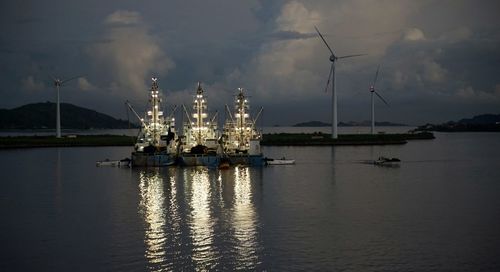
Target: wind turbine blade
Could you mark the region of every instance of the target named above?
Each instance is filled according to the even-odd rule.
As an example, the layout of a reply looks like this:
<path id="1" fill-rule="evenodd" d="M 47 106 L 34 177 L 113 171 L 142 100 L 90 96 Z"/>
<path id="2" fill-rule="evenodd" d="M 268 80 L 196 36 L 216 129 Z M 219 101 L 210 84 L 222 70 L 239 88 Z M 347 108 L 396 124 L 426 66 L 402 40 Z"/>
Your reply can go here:
<path id="1" fill-rule="evenodd" d="M 61 81 L 61 84 L 65 83 L 72 80 L 79 78 L 84 76 L 85 75 L 80 75 L 78 76 L 72 77 Z"/>
<path id="2" fill-rule="evenodd" d="M 377 69 L 374 79 L 372 86 L 375 87 L 376 82 L 378 77 L 380 65 L 380 63 L 377 68 Z"/>
<path id="3" fill-rule="evenodd" d="M 356 54 L 352 55 L 349 55 L 338 57 L 338 59 L 349 58 L 354 57 L 368 55 L 366 54 Z"/>
<path id="4" fill-rule="evenodd" d="M 331 68 L 329 72 L 329 75 L 327 83 L 325 87 L 325 93 L 327 92 L 330 82 L 330 81 L 332 77 L 334 66 L 332 62 Z"/>
<path id="5" fill-rule="evenodd" d="M 379 96 L 378 92 L 374 91 L 375 95 L 376 94 L 388 107 L 389 105 L 385 99 L 380 95 Z"/>
<path id="6" fill-rule="evenodd" d="M 332 49 L 330 47 L 322 35 L 316 26 L 314 26 L 314 27 L 318 34 L 325 44 L 333 56 L 335 56 L 335 54 L 334 54 Z"/>

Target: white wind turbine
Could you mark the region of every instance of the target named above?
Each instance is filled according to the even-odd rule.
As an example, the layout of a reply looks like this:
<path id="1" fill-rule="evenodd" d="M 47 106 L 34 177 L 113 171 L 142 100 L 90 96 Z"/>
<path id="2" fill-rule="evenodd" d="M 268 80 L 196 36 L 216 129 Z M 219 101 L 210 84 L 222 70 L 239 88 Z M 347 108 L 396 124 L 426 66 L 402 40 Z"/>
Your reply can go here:
<path id="1" fill-rule="evenodd" d="M 375 115 L 374 98 L 374 94 L 378 96 L 388 107 L 389 105 L 386 101 L 376 90 L 375 85 L 378 77 L 380 65 L 378 65 L 377 69 L 373 83 L 370 87 L 371 97 L 371 134 L 375 134 Z"/>
<path id="2" fill-rule="evenodd" d="M 337 60 L 341 59 L 354 57 L 366 55 L 367 54 L 360 54 L 341 56 L 337 57 L 324 38 L 316 26 L 315 27 L 316 31 L 327 47 L 331 54 L 329 60 L 332 62 L 328 80 L 325 89 L 325 93 L 327 90 L 331 79 L 332 82 L 332 131 L 331 138 L 336 139 L 338 138 L 337 125 L 337 97 L 336 92 L 335 69 L 335 64 Z"/>
<path id="3" fill-rule="evenodd" d="M 56 136 L 57 138 L 61 138 L 60 115 L 60 89 L 64 83 L 82 77 L 80 76 L 73 77 L 63 80 L 59 79 L 52 76 L 51 75 L 52 78 L 57 91 L 57 95 L 56 112 Z"/>

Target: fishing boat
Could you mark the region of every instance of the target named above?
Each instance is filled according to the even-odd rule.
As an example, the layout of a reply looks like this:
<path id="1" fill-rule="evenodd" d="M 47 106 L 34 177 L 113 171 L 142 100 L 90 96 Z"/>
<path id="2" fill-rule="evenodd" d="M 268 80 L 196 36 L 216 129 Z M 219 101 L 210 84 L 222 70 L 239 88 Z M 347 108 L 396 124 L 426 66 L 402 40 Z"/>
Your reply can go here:
<path id="1" fill-rule="evenodd" d="M 198 166 L 202 165 L 207 166 L 216 166 L 219 164 L 220 156 L 222 153 L 222 148 L 218 139 L 217 122 L 216 123 L 217 111 L 210 119 L 207 112 L 207 100 L 200 82 L 199 81 L 194 99 L 192 109 L 190 112 L 184 105 L 182 106 L 187 120 L 183 125 L 183 135 L 179 137 L 180 152 L 179 161 L 180 164 L 186 166 Z"/>
<path id="2" fill-rule="evenodd" d="M 149 110 L 145 113 L 145 117 L 141 118 L 127 100 L 128 106 L 140 121 L 141 125 L 133 151 L 131 155 L 131 166 L 169 166 L 176 163 L 176 143 L 177 138 L 175 130 L 175 119 L 173 116 L 175 108 L 169 116 L 165 116 L 161 108 L 161 104 L 162 100 L 157 78 L 152 78 L 152 85 L 150 90 L 149 103 Z"/>
<path id="3" fill-rule="evenodd" d="M 223 143 L 223 153 L 230 161 L 232 165 L 242 165 L 261 166 L 265 164 L 260 146 L 260 143 L 262 136 L 256 129 L 256 122 L 262 111 L 262 107 L 254 119 L 250 118 L 250 108 L 248 99 L 245 94 L 243 88 L 238 88 L 238 93 L 236 96 L 233 113 L 226 104 L 227 115 L 228 117 L 225 122 L 223 130 L 223 134 L 221 140 Z"/>

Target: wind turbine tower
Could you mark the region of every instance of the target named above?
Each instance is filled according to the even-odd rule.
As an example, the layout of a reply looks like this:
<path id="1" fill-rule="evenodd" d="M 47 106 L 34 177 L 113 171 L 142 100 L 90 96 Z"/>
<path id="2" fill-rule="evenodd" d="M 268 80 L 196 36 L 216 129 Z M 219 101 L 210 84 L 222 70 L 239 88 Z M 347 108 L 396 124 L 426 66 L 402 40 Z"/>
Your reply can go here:
<path id="1" fill-rule="evenodd" d="M 60 89 L 64 83 L 80 77 L 82 76 L 76 76 L 78 77 L 74 77 L 67 79 L 63 80 L 53 77 L 52 78 L 54 82 L 54 85 L 56 89 L 57 93 L 56 112 L 56 136 L 57 138 L 61 138 L 61 134 L 60 117 Z"/>
<path id="2" fill-rule="evenodd" d="M 332 82 L 332 132 L 331 136 L 333 140 L 338 138 L 337 119 L 337 102 L 336 85 L 335 64 L 337 60 L 341 59 L 354 57 L 366 55 L 367 54 L 360 54 L 341 56 L 336 56 L 331 48 L 325 39 L 316 26 L 315 27 L 316 31 L 327 47 L 331 54 L 329 58 L 331 62 L 331 68 L 329 74 L 329 76 L 325 90 L 326 93 L 331 80 Z"/>
<path id="3" fill-rule="evenodd" d="M 386 101 L 376 90 L 375 85 L 378 77 L 380 65 L 378 65 L 377 69 L 373 83 L 370 87 L 371 97 L 371 134 L 375 134 L 375 115 L 374 98 L 374 94 L 378 96 L 380 100 L 382 100 L 387 106 L 389 105 Z"/>

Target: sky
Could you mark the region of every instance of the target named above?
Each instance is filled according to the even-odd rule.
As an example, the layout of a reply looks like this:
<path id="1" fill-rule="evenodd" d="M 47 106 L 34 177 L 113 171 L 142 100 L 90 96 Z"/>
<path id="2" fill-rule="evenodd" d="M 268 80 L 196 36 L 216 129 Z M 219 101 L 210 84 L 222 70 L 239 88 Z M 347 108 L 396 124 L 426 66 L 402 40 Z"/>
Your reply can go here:
<path id="1" fill-rule="evenodd" d="M 254 0 L 243 1 L 225 0 L 205 1 L 201 0 L 139 1 L 119 0 L 99 1 L 95 0 L 79 1 L 47 0 L 43 1 L 3 0 L 0 5 L 0 108 L 13 108 L 29 103 L 55 101 L 56 94 L 51 77 L 62 78 L 81 77 L 66 83 L 61 90 L 61 101 L 89 108 L 120 118 L 126 117 L 124 102 L 128 99 L 140 112 L 146 106 L 151 78 L 157 76 L 167 109 L 180 104 L 191 105 L 198 81 L 202 82 L 209 105 L 209 111 L 223 113 L 225 104 L 232 105 L 238 87 L 244 88 L 250 98 L 253 113 L 264 107 L 260 125 L 288 125 L 311 120 L 331 122 L 331 90 L 324 92 L 330 68 L 329 52 L 314 30 L 316 25 L 337 55 L 367 54 L 359 57 L 340 60 L 336 65 L 339 121 L 361 121 L 370 119 L 370 86 L 378 65 L 380 70 L 376 88 L 390 106 L 376 100 L 376 120 L 417 125 L 455 120 L 485 113 L 500 113 L 500 1 L 436 0 L 361 0 L 320 0 L 316 1 Z"/>

